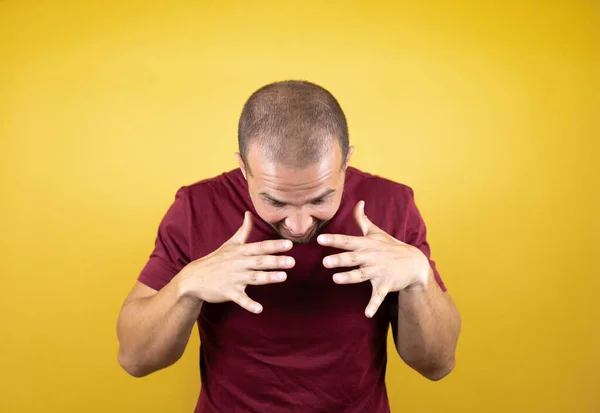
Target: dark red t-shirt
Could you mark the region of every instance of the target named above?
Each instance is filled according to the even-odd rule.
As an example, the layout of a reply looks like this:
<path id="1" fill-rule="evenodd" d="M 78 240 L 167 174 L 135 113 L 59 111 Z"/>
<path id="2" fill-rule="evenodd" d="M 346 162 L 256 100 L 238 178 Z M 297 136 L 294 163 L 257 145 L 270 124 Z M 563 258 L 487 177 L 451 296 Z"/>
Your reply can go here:
<path id="1" fill-rule="evenodd" d="M 195 413 L 277 412 L 328 413 L 389 413 L 385 381 L 387 336 L 392 315 L 397 311 L 397 293 L 389 295 L 372 320 L 363 315 L 371 295 L 371 284 L 336 285 L 332 279 L 333 273 L 343 271 L 323 268 L 323 257 L 339 251 L 320 246 L 315 240 L 307 244 L 294 246 L 289 253 L 297 262 L 284 283 L 262 286 L 247 286 L 246 293 L 265 307 L 261 314 L 253 314 L 232 303 L 213 304 L 204 302 L 198 321 L 201 344 L 200 352 L 201 390 Z M 237 169 L 180 189 L 160 225 L 154 251 L 139 277 L 139 281 L 156 290 L 163 288 L 185 265 L 214 251 L 239 229 L 246 209 L 254 214 L 254 229 L 248 242 L 277 238 L 272 228 L 258 217 L 250 199 L 246 182 L 240 170 Z M 351 213 L 358 200 L 365 200 L 365 212 L 373 223 L 396 238 L 419 248 L 430 259 L 425 226 L 414 201 L 413 192 L 410 187 L 349 167 L 340 208 L 323 232 L 361 235 Z M 429 259 L 441 289 L 446 290 L 433 261 Z"/>

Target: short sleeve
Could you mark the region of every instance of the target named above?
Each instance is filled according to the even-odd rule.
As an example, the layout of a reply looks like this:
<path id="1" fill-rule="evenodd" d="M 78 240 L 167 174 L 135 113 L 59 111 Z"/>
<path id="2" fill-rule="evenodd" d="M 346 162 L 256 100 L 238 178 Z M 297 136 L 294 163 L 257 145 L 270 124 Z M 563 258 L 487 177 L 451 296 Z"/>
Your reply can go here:
<path id="1" fill-rule="evenodd" d="M 447 289 L 436 267 L 436 263 L 431 257 L 431 249 L 427 239 L 427 231 L 425 223 L 421 215 L 415 202 L 413 189 L 409 189 L 409 195 L 406 209 L 407 214 L 405 242 L 420 249 L 429 261 L 431 267 L 436 281 L 444 293 Z"/>
<path id="2" fill-rule="evenodd" d="M 189 256 L 189 198 L 186 193 L 186 187 L 178 189 L 173 202 L 160 222 L 153 251 L 138 277 L 138 281 L 156 290 L 160 290 L 172 280 L 190 260 Z"/>

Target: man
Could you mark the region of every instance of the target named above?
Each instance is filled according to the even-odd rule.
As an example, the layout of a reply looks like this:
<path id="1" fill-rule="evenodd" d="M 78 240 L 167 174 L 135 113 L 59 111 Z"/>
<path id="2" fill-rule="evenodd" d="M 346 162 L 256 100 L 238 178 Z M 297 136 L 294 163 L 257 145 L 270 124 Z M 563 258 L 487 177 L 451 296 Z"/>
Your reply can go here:
<path id="1" fill-rule="evenodd" d="M 119 363 L 131 375 L 141 377 L 173 364 L 180 358 L 197 321 L 201 339 L 200 364 L 202 387 L 195 412 L 228 412 L 389 412 L 385 381 L 387 333 L 391 325 L 398 355 L 411 367 L 430 380 L 440 380 L 453 369 L 460 326 L 460 317 L 431 258 L 425 227 L 409 187 L 348 166 L 351 155 L 345 116 L 336 99 L 322 87 L 302 80 L 270 83 L 255 92 L 244 105 L 239 123 L 239 168 L 180 189 L 159 227 L 155 248 L 124 304 L 118 321 Z"/>

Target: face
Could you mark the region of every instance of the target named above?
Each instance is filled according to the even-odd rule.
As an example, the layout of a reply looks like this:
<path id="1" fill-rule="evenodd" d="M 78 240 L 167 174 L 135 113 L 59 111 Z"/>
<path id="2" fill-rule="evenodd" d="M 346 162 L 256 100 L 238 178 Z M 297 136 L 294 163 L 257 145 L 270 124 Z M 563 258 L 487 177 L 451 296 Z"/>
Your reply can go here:
<path id="1" fill-rule="evenodd" d="M 301 169 L 290 169 L 268 160 L 254 144 L 250 146 L 247 157 L 249 171 L 247 171 L 240 155 L 236 154 L 242 171 L 248 183 L 250 197 L 259 216 L 274 228 L 279 235 L 296 243 L 306 243 L 315 237 L 326 223 L 333 218 L 340 206 L 344 184 L 345 173 L 353 148 L 348 151 L 348 155 L 342 165 L 342 150 L 336 142 L 326 157 L 314 165 Z"/>

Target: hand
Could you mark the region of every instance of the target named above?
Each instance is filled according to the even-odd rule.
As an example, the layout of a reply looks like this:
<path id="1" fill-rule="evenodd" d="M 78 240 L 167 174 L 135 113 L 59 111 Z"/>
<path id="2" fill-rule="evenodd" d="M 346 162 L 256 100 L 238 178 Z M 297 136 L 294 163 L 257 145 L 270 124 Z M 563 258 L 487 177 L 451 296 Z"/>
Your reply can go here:
<path id="1" fill-rule="evenodd" d="M 230 239 L 214 252 L 189 264 L 182 271 L 182 292 L 184 296 L 196 298 L 211 303 L 234 302 L 250 312 L 260 313 L 263 309 L 261 304 L 253 300 L 246 294 L 245 289 L 247 285 L 260 285 L 283 282 L 288 277 L 284 271 L 268 271 L 292 268 L 295 264 L 293 258 L 288 256 L 277 256 L 272 254 L 288 251 L 294 246 L 290 240 L 270 240 L 247 244 L 247 240 L 253 227 L 251 213 L 246 212 L 242 226 Z"/>
<path id="2" fill-rule="evenodd" d="M 368 280 L 372 283 L 372 296 L 365 312 L 366 316 L 370 318 L 374 315 L 389 292 L 396 292 L 409 287 L 425 287 L 429 277 L 429 263 L 426 256 L 417 248 L 396 239 L 379 228 L 368 219 L 364 212 L 364 201 L 359 201 L 353 211 L 355 221 L 363 233 L 363 236 L 350 236 L 338 234 L 322 234 L 316 239 L 321 245 L 349 251 L 324 257 L 323 264 L 326 268 L 353 267 L 358 266 L 358 269 L 334 274 L 333 278 L 335 283 L 342 284 L 359 283 Z"/>

